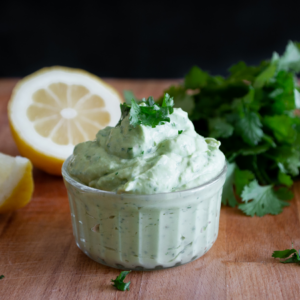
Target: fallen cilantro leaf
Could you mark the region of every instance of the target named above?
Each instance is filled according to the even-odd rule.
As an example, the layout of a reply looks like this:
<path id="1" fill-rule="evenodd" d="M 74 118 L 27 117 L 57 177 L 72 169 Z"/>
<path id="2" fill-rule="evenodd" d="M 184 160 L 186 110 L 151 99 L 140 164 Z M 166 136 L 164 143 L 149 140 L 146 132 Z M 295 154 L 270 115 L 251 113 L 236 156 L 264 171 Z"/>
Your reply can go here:
<path id="1" fill-rule="evenodd" d="M 112 285 L 117 288 L 117 289 L 121 291 L 125 291 L 128 290 L 129 292 L 129 287 L 131 282 L 130 281 L 126 283 L 123 282 L 125 278 L 131 271 L 122 271 L 116 278 L 114 281 L 113 279 L 111 280 L 114 284 Z"/>
<path id="2" fill-rule="evenodd" d="M 300 259 L 298 251 L 295 249 L 285 249 L 287 250 L 278 251 L 274 251 L 272 255 L 272 257 L 276 258 L 285 259 L 287 260 L 280 260 L 281 263 L 296 263 L 300 264 Z"/>
<path id="3" fill-rule="evenodd" d="M 256 215 L 260 217 L 266 214 L 271 214 L 276 215 L 282 212 L 282 208 L 289 205 L 286 201 L 281 200 L 279 196 L 273 189 L 273 185 L 261 186 L 258 184 L 257 180 L 253 180 L 246 186 L 245 186 L 241 195 L 242 199 L 245 203 L 238 206 L 246 215 L 252 216 Z M 290 192 L 287 188 L 286 191 L 281 191 L 281 196 L 286 196 L 284 195 Z"/>
<path id="4" fill-rule="evenodd" d="M 0 275 L 0 279 L 3 279 L 5 276 L 4 275 Z"/>
<path id="5" fill-rule="evenodd" d="M 182 134 L 183 130 L 178 130 L 178 133 L 179 135 Z"/>

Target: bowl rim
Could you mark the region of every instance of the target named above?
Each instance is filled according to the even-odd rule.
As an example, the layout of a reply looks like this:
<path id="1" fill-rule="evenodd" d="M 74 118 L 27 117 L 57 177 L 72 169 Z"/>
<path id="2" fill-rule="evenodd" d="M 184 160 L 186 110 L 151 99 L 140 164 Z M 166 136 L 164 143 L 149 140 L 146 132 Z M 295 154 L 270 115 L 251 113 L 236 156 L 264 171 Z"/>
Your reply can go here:
<path id="1" fill-rule="evenodd" d="M 97 188 L 90 187 L 78 181 L 71 177 L 67 171 L 67 167 L 70 161 L 74 154 L 72 154 L 65 160 L 62 166 L 62 175 L 64 179 L 70 184 L 74 186 L 82 191 L 91 193 L 96 194 L 102 194 L 116 196 L 130 196 L 130 198 L 141 197 L 154 198 L 160 195 L 172 195 L 181 194 L 190 193 L 197 192 L 206 188 L 212 185 L 221 179 L 224 174 L 226 175 L 227 170 L 227 166 L 226 159 L 222 170 L 221 168 L 221 172 L 210 180 L 198 186 L 189 189 L 176 191 L 172 192 L 167 192 L 151 194 L 141 194 L 121 193 L 119 194 L 114 192 L 96 189 Z"/>

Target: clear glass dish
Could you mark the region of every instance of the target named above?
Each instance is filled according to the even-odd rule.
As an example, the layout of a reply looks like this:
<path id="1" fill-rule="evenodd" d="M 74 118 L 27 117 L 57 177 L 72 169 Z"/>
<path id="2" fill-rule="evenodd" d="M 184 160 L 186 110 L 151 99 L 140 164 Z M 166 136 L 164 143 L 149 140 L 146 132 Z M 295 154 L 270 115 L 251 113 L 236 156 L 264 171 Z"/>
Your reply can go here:
<path id="1" fill-rule="evenodd" d="M 130 270 L 148 270 L 168 268 L 181 265 L 192 261 L 204 255 L 212 246 L 217 239 L 219 223 L 222 189 L 225 181 L 226 173 L 226 163 L 218 176 L 206 183 L 197 187 L 182 191 L 147 195 L 125 194 L 118 194 L 89 187 L 74 180 L 67 172 L 67 166 L 71 158 L 70 156 L 63 164 L 62 173 L 68 193 L 74 237 L 77 245 L 86 255 L 97 262 L 114 268 Z"/>

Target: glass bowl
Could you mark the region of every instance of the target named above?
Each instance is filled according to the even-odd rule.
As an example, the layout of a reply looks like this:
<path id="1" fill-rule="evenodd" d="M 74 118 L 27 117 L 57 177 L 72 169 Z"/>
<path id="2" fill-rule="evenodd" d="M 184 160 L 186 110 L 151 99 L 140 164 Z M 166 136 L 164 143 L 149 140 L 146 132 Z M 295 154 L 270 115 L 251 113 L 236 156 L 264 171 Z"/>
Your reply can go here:
<path id="1" fill-rule="evenodd" d="M 226 163 L 218 176 L 206 183 L 197 187 L 182 191 L 147 195 L 127 194 L 117 194 L 113 192 L 104 191 L 92 188 L 78 182 L 69 176 L 66 168 L 72 156 L 63 163 L 62 173 L 68 193 L 74 237 L 77 245 L 86 255 L 97 262 L 114 268 L 130 270 L 148 270 L 168 268 L 181 265 L 192 261 L 204 255 L 212 246 L 217 239 L 219 223 L 222 189 L 225 181 L 226 173 Z"/>

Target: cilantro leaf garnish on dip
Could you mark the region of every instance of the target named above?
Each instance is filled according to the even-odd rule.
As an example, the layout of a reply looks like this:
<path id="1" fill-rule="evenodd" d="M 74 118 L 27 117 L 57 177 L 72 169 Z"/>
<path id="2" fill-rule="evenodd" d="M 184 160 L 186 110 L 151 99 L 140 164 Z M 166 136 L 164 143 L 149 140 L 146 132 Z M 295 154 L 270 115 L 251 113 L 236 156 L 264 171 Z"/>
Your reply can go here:
<path id="1" fill-rule="evenodd" d="M 119 193 L 150 194 L 170 192 L 188 189 L 202 184 L 217 176 L 223 168 L 225 163 L 225 157 L 219 149 L 220 143 L 212 138 L 205 138 L 197 134 L 194 129 L 193 123 L 189 120 L 186 112 L 179 108 L 173 108 L 173 99 L 166 93 L 161 106 L 157 105 L 151 97 L 138 104 L 133 98 L 130 104 L 121 104 L 122 117 L 116 127 L 106 127 L 98 132 L 95 140 L 81 143 L 75 147 L 73 157 L 68 166 L 68 172 L 76 180 L 88 186 L 98 189 Z"/>

